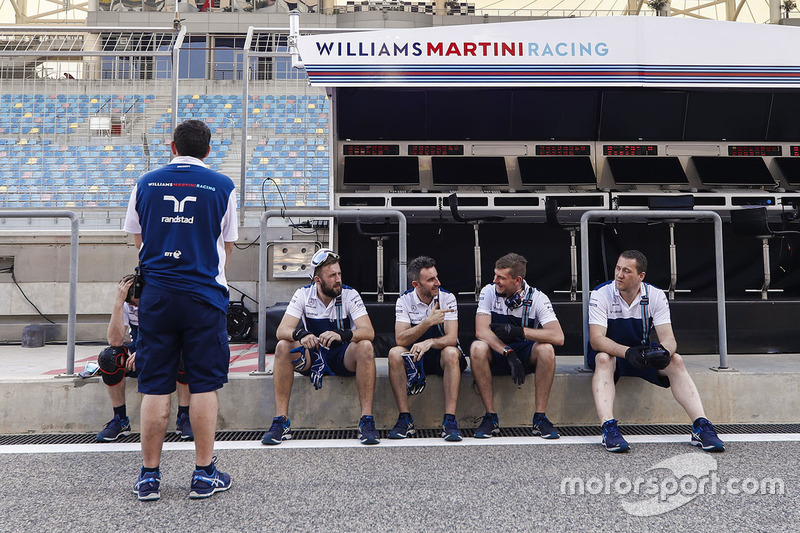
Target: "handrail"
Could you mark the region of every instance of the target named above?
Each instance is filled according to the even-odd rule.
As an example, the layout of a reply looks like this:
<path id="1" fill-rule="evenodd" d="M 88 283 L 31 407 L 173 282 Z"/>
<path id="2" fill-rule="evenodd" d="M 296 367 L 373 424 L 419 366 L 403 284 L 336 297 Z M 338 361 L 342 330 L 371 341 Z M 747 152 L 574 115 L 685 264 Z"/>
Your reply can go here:
<path id="1" fill-rule="evenodd" d="M 646 210 L 607 211 L 601 210 L 589 210 L 582 215 L 580 224 L 581 243 L 582 307 L 584 364 L 588 367 L 588 352 L 589 332 L 588 315 L 590 288 L 589 283 L 589 235 L 588 228 L 590 220 L 603 218 L 620 219 L 684 219 L 688 220 L 705 219 L 712 219 L 714 223 L 714 240 L 716 260 L 716 273 L 717 307 L 720 360 L 719 370 L 728 369 L 727 362 L 727 336 L 724 279 L 724 267 L 722 229 L 722 220 L 719 214 L 713 211 Z"/>
<path id="2" fill-rule="evenodd" d="M 71 222 L 70 253 L 69 292 L 69 301 L 67 335 L 67 351 L 66 372 L 59 377 L 74 377 L 76 329 L 77 288 L 78 266 L 79 220 L 75 212 L 64 210 L 23 210 L 19 211 L 0 211 L 0 219 L 5 218 L 69 218 Z"/>
<path id="3" fill-rule="evenodd" d="M 399 285 L 401 295 L 407 288 L 407 221 L 405 216 L 401 211 L 385 209 L 368 210 L 316 209 L 294 209 L 290 211 L 282 210 L 268 210 L 263 213 L 260 220 L 259 267 L 259 313 L 260 317 L 258 323 L 258 368 L 257 373 L 264 373 L 266 369 L 265 357 L 266 333 L 266 321 L 262 311 L 264 304 L 267 300 L 267 254 L 268 246 L 266 237 L 267 223 L 268 219 L 274 217 L 284 217 L 289 215 L 301 217 L 337 218 L 384 217 L 392 217 L 397 218 L 399 225 L 398 235 L 399 239 Z"/>

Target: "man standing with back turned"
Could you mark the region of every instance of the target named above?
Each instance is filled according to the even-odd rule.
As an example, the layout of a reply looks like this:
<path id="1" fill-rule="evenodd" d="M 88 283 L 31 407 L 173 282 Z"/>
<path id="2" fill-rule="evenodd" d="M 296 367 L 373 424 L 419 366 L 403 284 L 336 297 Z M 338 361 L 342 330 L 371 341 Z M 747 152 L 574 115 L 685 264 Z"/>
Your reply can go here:
<path id="1" fill-rule="evenodd" d="M 238 233 L 234 184 L 228 177 L 208 169 L 203 162 L 210 150 L 210 130 L 202 121 L 188 120 L 177 126 L 171 146 L 174 158 L 169 165 L 141 176 L 131 195 L 124 230 L 132 234 L 138 247 L 144 285 L 140 298 L 140 328 L 137 343 L 138 391 L 144 395 L 141 410 L 141 434 L 143 465 L 134 492 L 140 500 L 159 500 L 161 451 L 169 415 L 169 396 L 174 390 L 179 355 L 183 353 L 186 377 L 191 394 L 190 416 L 195 438 L 196 465 L 191 481 L 190 498 L 205 498 L 230 488 L 231 476 L 216 469 L 213 453 L 218 407 L 217 391 L 226 383 L 230 356 L 226 325 L 226 316 L 229 300 L 225 268 Z"/>

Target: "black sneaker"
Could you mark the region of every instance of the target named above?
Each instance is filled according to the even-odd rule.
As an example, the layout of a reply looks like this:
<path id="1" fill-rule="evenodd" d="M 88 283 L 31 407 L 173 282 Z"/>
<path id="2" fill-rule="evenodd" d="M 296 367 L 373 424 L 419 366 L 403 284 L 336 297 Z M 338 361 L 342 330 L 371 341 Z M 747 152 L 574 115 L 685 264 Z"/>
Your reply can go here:
<path id="1" fill-rule="evenodd" d="M 231 485 L 231 479 L 229 474 L 219 471 L 216 467 L 216 456 L 212 462 L 213 473 L 209 475 L 202 469 L 194 471 L 191 483 L 189 498 L 194 499 L 199 499 L 211 497 L 218 492 L 227 491 Z"/>
<path id="2" fill-rule="evenodd" d="M 558 439 L 560 436 L 557 430 L 544 414 L 534 415 L 532 422 L 533 426 L 533 436 L 540 436 L 545 439 Z"/>
<path id="3" fill-rule="evenodd" d="M 365 415 L 360 418 L 358 429 L 358 437 L 362 444 L 372 445 L 372 444 L 380 444 L 379 434 L 375 427 L 374 417 L 369 415 Z"/>
<path id="4" fill-rule="evenodd" d="M 462 435 L 459 429 L 454 415 L 446 414 L 443 421 L 441 437 L 442 436 L 445 441 L 454 442 L 462 441 Z"/>
<path id="5" fill-rule="evenodd" d="M 290 420 L 284 416 L 279 416 L 274 418 L 271 427 L 265 433 L 261 442 L 265 445 L 275 445 L 280 444 L 284 440 L 288 440 L 292 438 L 290 430 Z"/>
<path id="6" fill-rule="evenodd" d="M 602 442 L 607 451 L 615 453 L 625 452 L 629 450 L 629 446 L 623 437 L 617 425 L 617 419 L 611 419 L 602 424 L 602 429 L 603 435 Z"/>
<path id="7" fill-rule="evenodd" d="M 134 487 L 132 492 L 137 495 L 140 501 L 149 501 L 158 500 L 160 497 L 160 490 L 159 492 L 161 477 L 160 472 L 152 471 L 140 472 L 140 474 L 137 482 Z"/>
<path id="8" fill-rule="evenodd" d="M 475 431 L 474 438 L 488 438 L 499 435 L 500 431 L 498 414 L 494 413 L 486 413 L 481 419 L 481 423 Z"/>
<path id="9" fill-rule="evenodd" d="M 410 413 L 401 413 L 394 427 L 390 431 L 388 438 L 391 439 L 404 439 L 411 435 L 415 434 L 415 430 L 413 422 L 413 418 Z"/>
<path id="10" fill-rule="evenodd" d="M 96 438 L 97 442 L 111 442 L 116 440 L 120 437 L 130 435 L 131 429 L 128 417 L 121 418 L 116 413 L 114 417 L 109 421 L 101 432 L 99 432 Z"/>
<path id="11" fill-rule="evenodd" d="M 698 418 L 692 426 L 692 433 L 691 444 L 709 452 L 722 452 L 725 450 L 724 443 L 719 439 L 711 422 L 704 418 Z"/>
<path id="12" fill-rule="evenodd" d="M 179 436 L 182 441 L 189 441 L 193 440 L 193 431 L 191 427 L 190 418 L 188 413 L 178 415 L 176 423 L 176 435 Z"/>

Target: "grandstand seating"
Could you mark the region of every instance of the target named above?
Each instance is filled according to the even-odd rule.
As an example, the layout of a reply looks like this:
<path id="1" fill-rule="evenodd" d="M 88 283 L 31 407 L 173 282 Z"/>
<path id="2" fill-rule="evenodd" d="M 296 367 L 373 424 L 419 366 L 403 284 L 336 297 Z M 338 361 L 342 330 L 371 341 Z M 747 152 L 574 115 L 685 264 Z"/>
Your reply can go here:
<path id="1" fill-rule="evenodd" d="M 125 205 L 135 180 L 145 172 L 166 164 L 170 158 L 169 142 L 171 109 L 153 95 L 3 94 L 0 99 L 0 208 L 57 207 L 120 207 Z M 329 153 L 327 143 L 329 103 L 325 95 L 255 95 L 250 97 L 248 123 L 255 141 L 249 148 L 252 154 L 246 173 L 248 191 L 246 205 L 324 206 L 328 203 Z M 208 123 L 213 132 L 212 149 L 206 162 L 212 170 L 223 171 L 227 160 L 229 174 L 239 167 L 240 147 L 234 139 L 241 127 L 241 95 L 184 95 L 179 98 L 179 119 L 199 118 Z M 90 128 L 90 116 L 124 116 L 131 130 L 124 135 L 99 135 Z M 281 190 L 271 184 L 266 178 L 272 178 Z"/>

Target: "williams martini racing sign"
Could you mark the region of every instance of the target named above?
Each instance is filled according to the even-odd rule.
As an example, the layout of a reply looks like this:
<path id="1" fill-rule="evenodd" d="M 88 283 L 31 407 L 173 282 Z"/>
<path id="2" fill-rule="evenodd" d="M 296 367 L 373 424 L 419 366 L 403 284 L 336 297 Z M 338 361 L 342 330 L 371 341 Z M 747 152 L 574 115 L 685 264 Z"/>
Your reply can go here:
<path id="1" fill-rule="evenodd" d="M 312 84 L 331 86 L 644 86 L 677 87 L 800 87 L 800 27 L 655 17 L 631 17 L 560 19 L 415 29 L 402 29 L 310 35 L 298 37 L 298 48 Z"/>

